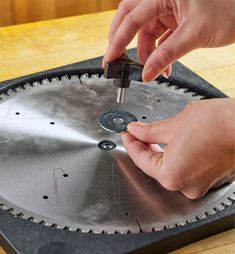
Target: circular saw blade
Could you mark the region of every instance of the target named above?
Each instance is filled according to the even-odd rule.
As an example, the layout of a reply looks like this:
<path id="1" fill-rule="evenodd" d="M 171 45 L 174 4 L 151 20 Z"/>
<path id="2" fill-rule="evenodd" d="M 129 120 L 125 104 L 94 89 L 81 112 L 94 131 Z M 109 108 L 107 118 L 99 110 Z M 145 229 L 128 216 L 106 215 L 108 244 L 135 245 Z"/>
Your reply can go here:
<path id="1" fill-rule="evenodd" d="M 84 232 L 133 233 L 162 229 L 181 225 L 220 211 L 231 204 L 231 198 L 234 198 L 234 184 L 230 184 L 210 192 L 204 197 L 196 201 L 190 201 L 179 193 L 167 191 L 151 178 L 147 176 L 135 166 L 128 156 L 121 142 L 120 134 L 107 131 L 100 126 L 99 119 L 104 112 L 119 110 L 126 111 L 135 116 L 139 121 L 148 122 L 165 119 L 174 115 L 183 109 L 189 101 L 201 99 L 200 97 L 182 89 L 178 89 L 167 84 L 133 82 L 127 94 L 127 102 L 124 106 L 115 104 L 115 93 L 112 81 L 101 78 L 96 75 L 90 76 L 84 75 L 80 77 L 46 80 L 41 83 L 36 82 L 13 91 L 8 91 L 8 96 L 1 96 L 0 110 L 0 203 L 4 209 L 8 209 L 14 214 L 34 221 L 72 230 L 80 230 Z M 112 144 L 112 149 L 99 149 L 103 141 L 111 143 L 104 143 L 104 147 L 108 148 Z"/>

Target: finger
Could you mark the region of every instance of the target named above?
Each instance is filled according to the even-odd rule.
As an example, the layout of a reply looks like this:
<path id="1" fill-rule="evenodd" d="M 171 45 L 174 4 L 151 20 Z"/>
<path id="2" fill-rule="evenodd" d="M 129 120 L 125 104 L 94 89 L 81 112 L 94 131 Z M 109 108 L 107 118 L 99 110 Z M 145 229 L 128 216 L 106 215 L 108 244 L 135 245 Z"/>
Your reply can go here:
<path id="1" fill-rule="evenodd" d="M 169 65 L 165 71 L 167 77 L 169 77 L 171 75 L 172 69 L 172 65 L 170 65 L 170 67 Z"/>
<path id="2" fill-rule="evenodd" d="M 137 6 L 142 0 L 125 0 L 121 1 L 118 7 L 117 13 L 116 14 L 112 22 L 109 34 L 109 41 L 110 43 L 115 34 L 118 28 L 123 20 L 127 14 Z"/>
<path id="3" fill-rule="evenodd" d="M 167 30 L 161 37 L 158 41 L 158 46 L 164 42 L 173 32 L 171 30 Z"/>
<path id="4" fill-rule="evenodd" d="M 143 72 L 143 80 L 146 82 L 150 82 L 167 68 L 171 64 L 179 58 L 197 47 L 194 40 L 193 29 L 187 27 L 186 22 L 179 27 L 162 43 L 155 49 L 149 57 L 145 65 Z"/>
<path id="5" fill-rule="evenodd" d="M 142 142 L 138 140 L 133 136 L 129 133 L 127 132 L 122 134 L 122 140 L 125 147 L 128 153 L 128 154 L 135 164 L 135 165 L 141 169 L 147 174 L 152 177 L 156 178 L 157 172 L 160 168 L 162 164 L 163 153 L 160 152 L 158 153 L 152 151 Z"/>
<path id="6" fill-rule="evenodd" d="M 156 47 L 156 40 L 166 32 L 167 28 L 157 19 L 155 19 L 155 20 L 141 29 L 138 34 L 137 48 L 138 52 L 138 56 L 140 63 L 145 64 L 146 61 L 149 56 Z"/>
<path id="7" fill-rule="evenodd" d="M 171 134 L 173 130 L 171 127 L 171 121 L 169 120 L 166 120 L 155 123 L 147 124 L 137 122 L 129 124 L 128 126 L 128 130 L 130 134 L 131 134 L 136 138 L 141 141 L 150 144 L 167 144 L 169 141 Z"/>
<path id="8" fill-rule="evenodd" d="M 139 30 L 147 24 L 156 18 L 162 15 L 166 15 L 172 13 L 172 9 L 169 6 L 168 2 L 163 0 L 156 0 L 152 1 L 143 1 L 138 4 L 136 8 L 135 8 L 130 12 L 126 16 L 123 20 L 115 34 L 111 42 L 105 55 L 105 62 L 111 61 L 116 59 L 120 57 L 125 51 L 126 46 L 129 44 Z"/>

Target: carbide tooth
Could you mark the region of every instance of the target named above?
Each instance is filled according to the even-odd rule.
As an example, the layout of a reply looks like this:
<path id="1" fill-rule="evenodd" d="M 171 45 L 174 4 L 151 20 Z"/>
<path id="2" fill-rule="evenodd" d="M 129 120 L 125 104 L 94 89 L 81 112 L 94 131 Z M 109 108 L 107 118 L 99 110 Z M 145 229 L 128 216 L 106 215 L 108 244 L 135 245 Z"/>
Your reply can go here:
<path id="1" fill-rule="evenodd" d="M 20 86 L 18 87 L 14 90 L 18 93 L 19 91 L 19 93 L 23 91 L 24 90 L 23 87 Z"/>
<path id="2" fill-rule="evenodd" d="M 157 80 L 156 80 L 152 82 L 154 83 L 152 84 L 156 85 L 160 85 L 160 82 Z"/>
<path id="3" fill-rule="evenodd" d="M 61 81 L 68 81 L 69 79 L 70 78 L 66 75 L 65 75 L 61 77 Z"/>
<path id="4" fill-rule="evenodd" d="M 79 80 L 79 79 L 78 75 L 72 75 L 70 79 L 73 80 Z"/>
<path id="5" fill-rule="evenodd" d="M 163 82 L 159 84 L 164 87 L 169 87 L 170 83 L 168 82 Z"/>
<path id="6" fill-rule="evenodd" d="M 232 203 L 235 201 L 235 199 L 231 197 L 226 198 Z"/>
<path id="7" fill-rule="evenodd" d="M 186 221 L 184 222 L 177 222 L 176 225 L 178 227 L 184 226 L 188 223 Z"/>
<path id="8" fill-rule="evenodd" d="M 85 79 L 89 78 L 89 76 L 86 72 L 85 74 L 81 75 L 80 79 Z"/>
<path id="9" fill-rule="evenodd" d="M 69 226 L 68 229 L 70 231 L 76 231 L 77 229 L 77 227 L 73 226 Z M 87 230 L 87 232 L 88 232 L 88 231 Z"/>
<path id="10" fill-rule="evenodd" d="M 17 213 L 16 216 L 20 218 L 23 218 L 23 213 Z"/>
<path id="11" fill-rule="evenodd" d="M 205 96 L 198 96 L 199 100 L 202 100 L 206 98 Z"/>
<path id="12" fill-rule="evenodd" d="M 10 88 L 7 92 L 8 97 L 9 96 L 17 93 L 13 90 L 11 89 Z"/>
<path id="13" fill-rule="evenodd" d="M 65 227 L 66 226 L 59 225 L 57 224 L 56 228 L 59 229 L 64 229 Z"/>
<path id="14" fill-rule="evenodd" d="M 225 208 L 229 207 L 229 206 L 226 202 L 222 202 L 221 205 Z"/>
<path id="15" fill-rule="evenodd" d="M 45 225 L 46 225 L 46 224 L 44 220 L 42 220 L 38 222 L 38 224 Z"/>
<path id="16" fill-rule="evenodd" d="M 154 229 L 153 227 L 154 231 L 160 231 L 164 230 L 164 227 L 154 227 Z"/>
<path id="17" fill-rule="evenodd" d="M 169 89 L 173 90 L 177 90 L 178 88 L 178 86 L 173 85 L 169 85 Z"/>
<path id="18" fill-rule="evenodd" d="M 49 79 L 46 78 L 44 79 L 40 82 L 44 85 L 49 84 L 50 83 Z"/>
<path id="19" fill-rule="evenodd" d="M 224 210 L 225 207 L 220 203 L 221 204 L 217 204 L 216 207 L 218 209 L 221 211 Z"/>
<path id="20" fill-rule="evenodd" d="M 99 77 L 99 75 L 97 74 L 92 74 L 90 78 L 94 79 L 98 79 Z"/>
<path id="21" fill-rule="evenodd" d="M 4 203 L 3 206 L 0 208 L 6 211 L 9 209 Z"/>
<path id="22" fill-rule="evenodd" d="M 192 97 L 196 96 L 194 94 L 196 93 L 191 92 L 187 92 L 187 96 L 188 95 Z"/>
<path id="23" fill-rule="evenodd" d="M 34 217 L 30 217 L 26 219 L 29 220 L 27 221 L 34 222 Z"/>
<path id="24" fill-rule="evenodd" d="M 23 85 L 24 90 L 25 89 L 33 87 L 31 85 L 31 84 L 27 83 Z"/>
<path id="25" fill-rule="evenodd" d="M 37 81 L 35 82 L 33 82 L 32 85 L 34 87 L 41 86 L 41 83 Z"/>
<path id="26" fill-rule="evenodd" d="M 56 82 L 60 81 L 58 77 L 53 77 L 51 80 L 51 82 Z"/>
<path id="27" fill-rule="evenodd" d="M 0 95 L 0 99 L 3 100 L 9 96 L 3 93 L 1 94 Z"/>
<path id="28" fill-rule="evenodd" d="M 196 216 L 197 221 L 198 220 L 201 220 L 206 218 L 206 215 L 200 215 Z"/>
<path id="29" fill-rule="evenodd" d="M 216 213 L 221 212 L 219 211 L 221 210 L 216 207 L 213 208 L 213 209 Z"/>

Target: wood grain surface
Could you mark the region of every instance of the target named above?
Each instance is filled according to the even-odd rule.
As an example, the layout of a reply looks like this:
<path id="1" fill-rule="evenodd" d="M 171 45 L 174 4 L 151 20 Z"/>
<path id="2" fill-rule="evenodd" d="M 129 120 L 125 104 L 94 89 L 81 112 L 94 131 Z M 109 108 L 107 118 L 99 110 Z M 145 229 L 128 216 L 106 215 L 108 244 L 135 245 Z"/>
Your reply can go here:
<path id="1" fill-rule="evenodd" d="M 4 26 L 24 23 L 51 19 L 76 15 L 83 14 L 93 13 L 101 11 L 116 9 L 121 0 L 46 0 L 48 1 L 42 0 L 0 0 L 0 26 Z"/>
<path id="2" fill-rule="evenodd" d="M 107 38 L 108 32 L 114 13 L 114 11 L 100 13 L 40 22 L 29 24 L 0 28 L 0 81 L 9 79 L 53 68 L 60 66 L 103 55 L 107 47 L 108 42 Z M 205 49 L 197 50 L 180 59 L 182 63 L 223 91 L 230 96 L 235 98 L 235 44 L 217 49 Z M 194 253 L 207 254 L 212 253 L 227 254 L 231 254 L 235 253 L 235 231 L 231 230 L 196 243 L 192 244 L 174 252 L 174 254 L 185 254 Z M 137 44 L 135 38 L 129 47 L 133 47 Z M 4 253 L 0 249 L 0 254 Z"/>

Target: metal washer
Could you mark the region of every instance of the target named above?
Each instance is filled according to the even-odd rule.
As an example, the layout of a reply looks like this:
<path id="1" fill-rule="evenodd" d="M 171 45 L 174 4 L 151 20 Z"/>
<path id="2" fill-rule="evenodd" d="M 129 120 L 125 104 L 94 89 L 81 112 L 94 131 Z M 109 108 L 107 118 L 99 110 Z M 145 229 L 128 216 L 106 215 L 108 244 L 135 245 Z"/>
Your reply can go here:
<path id="1" fill-rule="evenodd" d="M 137 118 L 133 115 L 130 113 L 125 111 L 115 110 L 116 111 L 111 111 L 103 113 L 100 118 L 100 125 L 106 130 L 113 132 L 119 133 L 127 131 L 127 125 L 133 122 L 138 122 Z"/>

